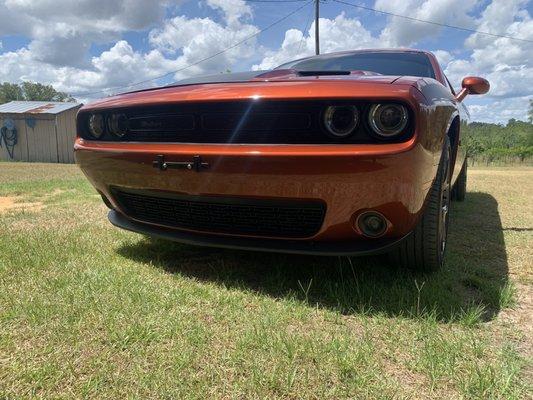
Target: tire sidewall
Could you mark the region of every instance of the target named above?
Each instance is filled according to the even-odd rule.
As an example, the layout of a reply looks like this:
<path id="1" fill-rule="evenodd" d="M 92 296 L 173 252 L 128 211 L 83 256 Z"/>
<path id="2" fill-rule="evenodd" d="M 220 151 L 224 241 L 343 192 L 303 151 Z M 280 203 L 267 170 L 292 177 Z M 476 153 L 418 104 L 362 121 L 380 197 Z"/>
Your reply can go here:
<path id="1" fill-rule="evenodd" d="M 449 225 L 449 215 L 452 191 L 451 188 L 451 148 L 449 139 L 447 136 L 444 142 L 438 173 L 436 179 L 438 180 L 437 185 L 438 189 L 437 194 L 439 196 L 438 207 L 438 213 L 437 230 L 436 235 L 437 239 L 436 248 L 438 261 L 439 265 L 442 265 L 446 251 L 447 245 L 447 240 Z M 446 206 L 446 214 L 443 218 L 444 208 Z"/>

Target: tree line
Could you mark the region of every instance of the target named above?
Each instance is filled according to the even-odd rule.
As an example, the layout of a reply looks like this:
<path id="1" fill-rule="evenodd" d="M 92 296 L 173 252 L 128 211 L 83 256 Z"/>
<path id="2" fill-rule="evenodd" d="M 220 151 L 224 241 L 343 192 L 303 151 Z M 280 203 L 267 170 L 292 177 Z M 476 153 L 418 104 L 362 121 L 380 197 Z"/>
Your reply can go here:
<path id="1" fill-rule="evenodd" d="M 462 143 L 466 148 L 470 159 L 475 162 L 490 164 L 495 162 L 508 163 L 532 163 L 533 155 L 533 98 L 529 102 L 529 108 L 527 116 L 528 121 L 522 121 L 514 119 L 510 119 L 506 125 L 478 122 L 474 122 L 462 125 L 461 130 Z"/>
<path id="2" fill-rule="evenodd" d="M 70 102 L 76 100 L 65 92 L 57 91 L 52 85 L 44 85 L 40 83 L 30 82 L 23 82 L 19 84 L 15 83 L 4 82 L 0 84 L 0 104 L 6 103 L 12 101 L 47 101 Z"/>
<path id="3" fill-rule="evenodd" d="M 533 155 L 533 126 L 530 122 L 519 121 L 511 119 L 506 126 L 495 124 L 476 122 L 463 126 L 462 131 L 462 142 L 466 148 L 470 159 L 482 163 L 490 164 L 496 162 L 510 163 L 519 162 L 531 162 Z"/>

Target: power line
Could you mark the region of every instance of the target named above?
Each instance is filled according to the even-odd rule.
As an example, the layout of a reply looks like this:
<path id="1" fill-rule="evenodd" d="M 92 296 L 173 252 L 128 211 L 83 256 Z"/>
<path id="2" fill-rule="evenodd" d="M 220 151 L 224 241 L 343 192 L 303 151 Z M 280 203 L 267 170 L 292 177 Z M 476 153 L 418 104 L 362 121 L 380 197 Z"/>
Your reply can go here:
<path id="1" fill-rule="evenodd" d="M 127 85 L 112 87 L 97 91 L 81 93 L 73 93 L 72 96 L 90 96 L 102 93 L 106 93 L 109 90 L 118 90 L 135 87 L 143 84 L 161 79 L 173 74 L 180 72 L 214 58 L 242 44 L 266 31 L 290 17 L 313 2 L 317 5 L 321 0 L 244 0 L 248 2 L 265 3 L 299 3 L 304 2 L 306 3 L 257 32 L 234 44 L 209 56 L 187 65 L 183 67 L 160 76 L 148 79 Z M 356 8 L 405 19 L 454 29 L 496 37 L 504 38 L 531 43 L 533 43 L 533 40 L 526 39 L 480 31 L 468 28 L 451 25 L 407 16 L 376 9 L 362 5 L 350 3 L 342 0 L 331 0 L 338 3 L 351 6 Z"/>
<path id="2" fill-rule="evenodd" d="M 270 24 L 264 28 L 240 41 L 232 45 L 209 56 L 183 67 L 160 76 L 148 79 L 124 86 L 117 86 L 93 92 L 83 93 L 76 93 L 70 95 L 72 96 L 91 96 L 96 94 L 105 93 L 109 90 L 119 90 L 127 88 L 131 88 L 139 85 L 164 78 L 168 76 L 182 71 L 214 58 L 234 48 L 259 35 L 292 16 L 312 2 L 314 0 L 308 0 L 305 4 L 297 8 L 283 17 Z"/>
<path id="3" fill-rule="evenodd" d="M 308 0 L 243 0 L 246 2 L 265 3 L 291 3 L 307 1 Z"/>
<path id="4" fill-rule="evenodd" d="M 303 42 L 305 38 L 305 34 L 308 29 L 308 27 L 310 23 L 313 10 L 313 7 L 310 7 L 306 22 L 302 36 L 302 37 L 299 44 L 298 51 L 298 55 L 300 52 L 300 50 Z"/>
<path id="5" fill-rule="evenodd" d="M 469 32 L 482 34 L 491 36 L 495 37 L 506 38 L 514 40 L 526 42 L 533 43 L 533 40 L 526 39 L 503 35 L 486 32 L 468 28 L 462 27 L 426 20 L 416 18 L 385 11 L 379 10 L 369 7 L 357 4 L 350 3 L 340 0 L 333 0 L 333 1 L 341 4 L 348 5 L 353 7 L 387 15 L 406 19 L 419 22 L 460 30 Z"/>

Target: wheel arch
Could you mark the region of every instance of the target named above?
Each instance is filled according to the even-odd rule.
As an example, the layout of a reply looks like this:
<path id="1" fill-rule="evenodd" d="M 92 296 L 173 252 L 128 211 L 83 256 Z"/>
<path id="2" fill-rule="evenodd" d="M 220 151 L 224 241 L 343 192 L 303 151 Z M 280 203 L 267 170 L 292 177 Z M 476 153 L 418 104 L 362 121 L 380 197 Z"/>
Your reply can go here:
<path id="1" fill-rule="evenodd" d="M 451 169 L 453 172 L 456 163 L 459 145 L 460 139 L 460 117 L 458 113 L 454 113 L 451 118 L 451 122 L 449 124 L 446 135 L 448 136 L 450 142 L 451 154 L 450 163 Z"/>

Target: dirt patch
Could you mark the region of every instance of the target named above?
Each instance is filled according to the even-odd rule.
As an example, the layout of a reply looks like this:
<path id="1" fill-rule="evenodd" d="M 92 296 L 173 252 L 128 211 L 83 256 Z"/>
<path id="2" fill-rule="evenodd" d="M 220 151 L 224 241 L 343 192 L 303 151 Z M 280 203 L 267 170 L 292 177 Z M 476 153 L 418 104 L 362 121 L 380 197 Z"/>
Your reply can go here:
<path id="1" fill-rule="evenodd" d="M 517 291 L 519 294 L 517 303 L 514 307 L 505 309 L 500 312 L 498 320 L 492 321 L 493 329 L 498 332 L 503 336 L 511 336 L 518 346 L 518 350 L 525 359 L 528 360 L 524 369 L 523 374 L 524 378 L 530 383 L 533 379 L 533 365 L 530 361 L 533 357 L 533 286 L 518 283 L 516 286 Z M 496 326 L 501 324 L 508 328 L 512 329 L 513 333 L 509 334 L 502 333 L 502 331 Z"/>
<path id="2" fill-rule="evenodd" d="M 15 203 L 16 197 L 0 197 L 0 212 L 1 212 L 5 209 L 10 209 Z"/>
<path id="3" fill-rule="evenodd" d="M 17 196 L 12 196 L 4 197 L 0 196 L 0 214 L 4 214 L 13 211 L 23 211 L 38 212 L 42 210 L 44 206 L 42 202 L 27 202 L 21 201 L 21 197 Z"/>
<path id="4" fill-rule="evenodd" d="M 533 285 L 516 284 L 516 287 L 519 294 L 517 304 L 515 307 L 506 309 L 501 311 L 500 316 L 501 321 L 517 327 L 523 332 L 524 337 L 520 347 L 524 352 L 526 357 L 531 358 L 533 357 Z"/>
<path id="5" fill-rule="evenodd" d="M 52 192 L 48 194 L 49 197 L 53 197 L 59 195 L 60 195 L 66 192 L 67 191 L 59 188 L 57 188 L 52 191 Z"/>

